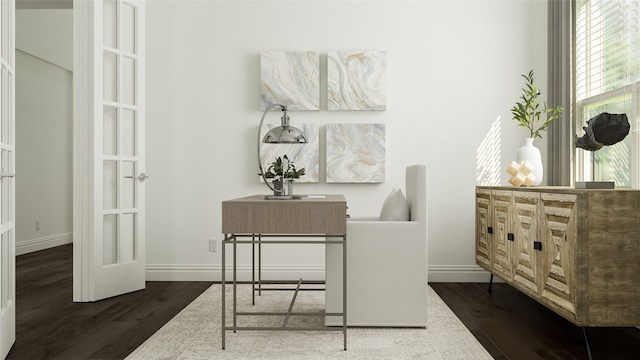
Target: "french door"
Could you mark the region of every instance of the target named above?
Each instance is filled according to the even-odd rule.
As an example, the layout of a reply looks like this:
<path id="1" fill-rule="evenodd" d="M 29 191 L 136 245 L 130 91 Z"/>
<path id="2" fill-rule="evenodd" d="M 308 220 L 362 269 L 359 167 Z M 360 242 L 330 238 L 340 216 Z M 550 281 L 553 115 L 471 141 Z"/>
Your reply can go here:
<path id="1" fill-rule="evenodd" d="M 74 150 L 74 301 L 94 301 L 145 288 L 145 179 L 144 131 L 145 127 L 144 94 L 144 40 L 145 3 L 138 0 L 74 0 L 74 142 L 80 152 Z"/>
<path id="2" fill-rule="evenodd" d="M 15 158 L 15 97 L 15 56 L 14 37 L 15 27 L 15 5 L 14 1 L 1 0 L 0 5 L 0 162 L 0 359 L 5 359 L 15 340 L 15 225 L 15 181 L 13 177 Z"/>

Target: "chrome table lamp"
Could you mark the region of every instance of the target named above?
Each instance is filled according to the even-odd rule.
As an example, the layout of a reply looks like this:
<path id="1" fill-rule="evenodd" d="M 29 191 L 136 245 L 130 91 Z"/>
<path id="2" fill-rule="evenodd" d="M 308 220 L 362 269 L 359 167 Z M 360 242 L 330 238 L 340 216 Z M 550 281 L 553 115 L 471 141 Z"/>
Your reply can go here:
<path id="1" fill-rule="evenodd" d="M 260 175 L 266 184 L 274 193 L 278 193 L 278 190 L 271 186 L 265 175 L 260 156 L 261 143 L 278 144 L 306 144 L 308 141 L 304 133 L 299 129 L 290 125 L 290 118 L 287 114 L 287 106 L 278 104 L 272 104 L 264 111 L 259 125 L 257 142 L 258 140 L 257 152 Z M 275 107 L 280 107 L 283 112 L 281 119 L 281 125 L 275 127 L 268 131 L 264 137 L 261 136 L 262 128 L 267 113 Z M 283 184 L 282 195 L 266 195 L 264 199 L 273 200 L 300 199 L 301 195 L 284 195 L 284 177 L 288 167 L 288 161 L 283 160 L 282 173 Z"/>

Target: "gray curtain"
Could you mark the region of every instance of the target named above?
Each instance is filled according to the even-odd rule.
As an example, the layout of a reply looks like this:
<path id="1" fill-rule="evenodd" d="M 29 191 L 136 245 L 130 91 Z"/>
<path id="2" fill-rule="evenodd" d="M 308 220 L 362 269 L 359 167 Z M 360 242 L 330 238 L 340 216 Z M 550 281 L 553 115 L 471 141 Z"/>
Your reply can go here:
<path id="1" fill-rule="evenodd" d="M 570 186 L 574 181 L 574 174 L 573 159 L 574 155 L 575 93 L 575 0 L 549 0 L 548 5 L 548 96 L 547 101 L 551 107 L 562 106 L 564 110 L 561 118 L 553 122 L 548 129 L 548 155 L 546 172 L 548 185 L 558 185 Z"/>

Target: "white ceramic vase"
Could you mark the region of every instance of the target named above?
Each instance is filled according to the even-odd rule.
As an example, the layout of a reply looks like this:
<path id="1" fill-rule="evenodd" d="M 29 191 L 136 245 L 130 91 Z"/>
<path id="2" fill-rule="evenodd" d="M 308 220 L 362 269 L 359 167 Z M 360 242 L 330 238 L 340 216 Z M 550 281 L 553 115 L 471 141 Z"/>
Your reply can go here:
<path id="1" fill-rule="evenodd" d="M 536 177 L 532 184 L 533 185 L 538 185 L 542 183 L 543 177 L 543 167 L 540 150 L 533 145 L 534 138 L 524 138 L 525 143 L 522 147 L 518 148 L 516 155 L 516 162 L 520 163 L 524 161 L 527 161 L 533 165 L 532 173 Z"/>

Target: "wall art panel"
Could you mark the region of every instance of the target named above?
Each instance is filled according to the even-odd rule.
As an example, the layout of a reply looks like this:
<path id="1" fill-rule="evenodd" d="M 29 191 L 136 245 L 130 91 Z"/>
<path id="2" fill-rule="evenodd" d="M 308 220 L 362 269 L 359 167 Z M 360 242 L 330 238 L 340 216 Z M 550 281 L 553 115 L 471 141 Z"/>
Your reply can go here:
<path id="1" fill-rule="evenodd" d="M 317 183 L 319 180 L 319 129 L 317 124 L 306 124 L 296 123 L 294 126 L 302 130 L 307 137 L 309 143 L 303 144 L 261 144 L 260 153 L 260 157 L 263 168 L 266 172 L 269 166 L 277 157 L 281 157 L 285 155 L 293 162 L 297 169 L 305 168 L 305 175 L 300 178 L 295 180 L 295 182 Z M 272 128 L 280 124 L 264 124 L 261 133 L 263 136 Z M 258 178 L 262 181 L 261 177 Z"/>
<path id="2" fill-rule="evenodd" d="M 381 111 L 386 110 L 386 51 L 372 51 L 350 52 L 329 51 L 327 66 L 328 85 L 327 96 L 327 110 L 358 110 Z"/>
<path id="3" fill-rule="evenodd" d="M 307 52 L 261 52 L 261 109 L 265 110 L 270 104 L 279 104 L 286 105 L 289 110 L 319 110 L 320 77 L 319 72 L 319 52 L 305 51 Z"/>
<path id="4" fill-rule="evenodd" d="M 327 165 L 326 171 L 327 183 L 380 183 L 385 181 L 385 124 L 328 124 L 326 129 Z"/>

